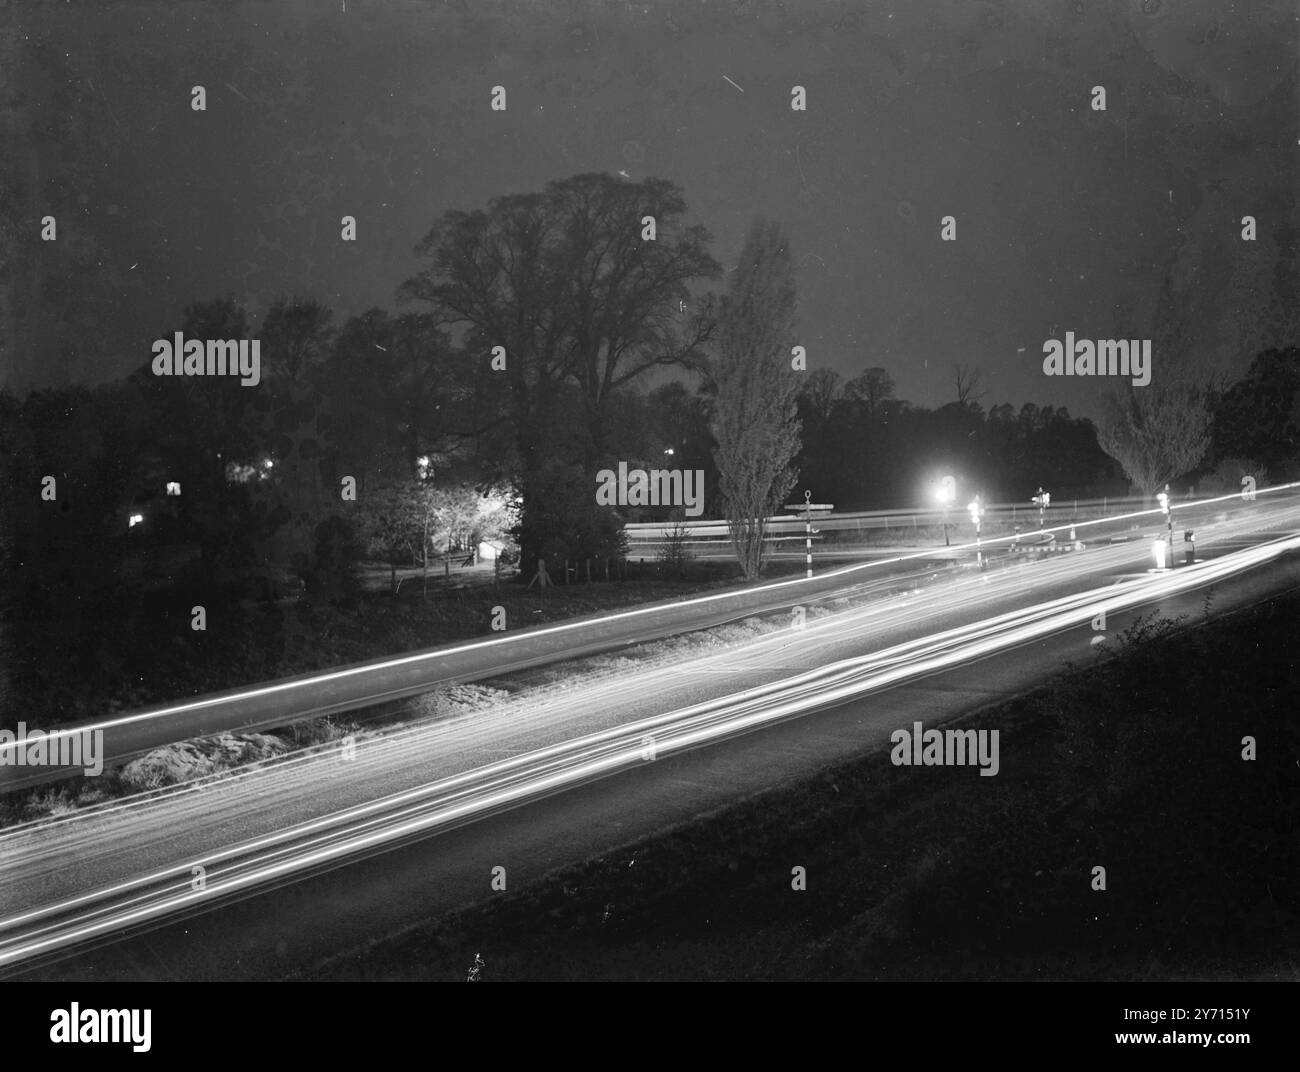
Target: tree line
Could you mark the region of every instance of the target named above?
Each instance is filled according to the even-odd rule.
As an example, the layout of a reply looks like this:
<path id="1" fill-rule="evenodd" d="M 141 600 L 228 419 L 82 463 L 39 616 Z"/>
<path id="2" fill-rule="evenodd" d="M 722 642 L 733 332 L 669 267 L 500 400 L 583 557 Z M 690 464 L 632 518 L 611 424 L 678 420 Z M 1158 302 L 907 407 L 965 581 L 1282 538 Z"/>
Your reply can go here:
<path id="1" fill-rule="evenodd" d="M 210 586 L 249 570 L 286 573 L 331 599 L 354 594 L 357 562 L 414 565 L 487 539 L 513 542 L 525 578 L 539 559 L 601 559 L 621 554 L 623 522 L 656 513 L 597 505 L 594 474 L 615 465 L 703 470 L 707 515 L 728 519 L 741 572 L 755 577 L 763 567 L 763 523 L 798 485 L 845 510 L 919 503 L 931 473 L 954 472 L 988 499 L 1019 499 L 1041 484 L 1063 498 L 1135 489 L 1149 495 L 1169 479 L 1240 480 L 1240 470 L 1284 480 L 1296 472 L 1300 389 L 1295 349 L 1261 353 L 1239 383 L 1154 385 L 1115 393 L 1098 425 L 1049 406 L 984 405 L 980 371 L 961 361 L 953 366 L 953 401 L 932 410 L 898 398 L 890 372 L 872 364 L 850 378 L 794 362 L 798 307 L 790 245 L 779 224 L 756 219 L 720 293 L 706 288 L 724 276 L 704 228 L 687 223 L 683 192 L 668 180 L 629 181 L 593 172 L 552 182 L 542 192 L 494 198 L 483 210 L 444 212 L 416 248 L 421 267 L 399 288 L 397 311 L 373 308 L 336 325 L 332 310 L 309 297 L 278 298 L 256 324 L 232 296 L 193 303 L 176 326 L 188 339 L 260 339 L 263 381 L 250 390 L 231 378 L 155 377 L 146 359 L 122 382 L 38 391 L 21 401 L 0 394 L 6 492 L 13 509 L 7 535 L 10 589 L 32 616 L 55 616 L 67 609 L 68 592 L 114 591 L 135 539 L 124 515 L 146 490 L 179 485 L 179 497 L 155 501 L 146 527 L 153 538 L 194 545 L 193 579 Z M 57 484 L 53 500 L 37 494 L 47 477 Z"/>

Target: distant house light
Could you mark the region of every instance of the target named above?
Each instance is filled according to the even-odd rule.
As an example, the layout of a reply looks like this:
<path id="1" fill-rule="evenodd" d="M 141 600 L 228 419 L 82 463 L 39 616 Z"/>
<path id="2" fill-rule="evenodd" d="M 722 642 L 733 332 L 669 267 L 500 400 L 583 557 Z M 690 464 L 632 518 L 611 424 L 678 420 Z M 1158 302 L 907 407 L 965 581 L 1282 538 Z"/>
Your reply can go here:
<path id="1" fill-rule="evenodd" d="M 133 514 L 129 516 L 128 528 L 132 528 L 143 522 L 144 518 L 143 514 Z"/>
<path id="2" fill-rule="evenodd" d="M 173 481 L 166 482 L 166 494 L 169 496 L 180 496 L 181 492 L 181 488 L 179 482 Z"/>

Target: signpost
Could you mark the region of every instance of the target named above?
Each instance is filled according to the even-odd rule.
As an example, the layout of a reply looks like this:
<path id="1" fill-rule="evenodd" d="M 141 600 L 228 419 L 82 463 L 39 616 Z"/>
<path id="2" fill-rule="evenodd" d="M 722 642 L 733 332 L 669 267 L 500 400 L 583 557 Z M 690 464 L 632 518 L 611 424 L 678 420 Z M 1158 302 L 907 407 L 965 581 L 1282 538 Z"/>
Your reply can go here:
<path id="1" fill-rule="evenodd" d="M 1045 531 L 1045 510 L 1050 505 L 1051 497 L 1050 492 L 1045 492 L 1040 485 L 1036 495 L 1030 500 L 1039 506 L 1040 524 L 1040 532 Z"/>
<path id="2" fill-rule="evenodd" d="M 812 511 L 830 511 L 834 509 L 833 504 L 811 504 L 811 490 L 805 490 L 803 504 L 785 504 L 785 509 L 793 511 L 803 509 L 805 516 L 806 538 L 806 578 L 812 578 L 813 574 L 812 565 L 812 540 L 813 530 L 811 524 Z"/>

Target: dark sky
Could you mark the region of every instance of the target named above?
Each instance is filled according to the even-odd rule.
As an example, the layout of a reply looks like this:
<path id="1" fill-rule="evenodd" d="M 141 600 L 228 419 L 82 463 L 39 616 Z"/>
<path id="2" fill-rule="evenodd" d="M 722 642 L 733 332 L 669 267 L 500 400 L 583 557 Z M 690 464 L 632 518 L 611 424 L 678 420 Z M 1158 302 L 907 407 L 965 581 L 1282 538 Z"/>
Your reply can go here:
<path id="1" fill-rule="evenodd" d="M 952 362 L 982 367 L 990 403 L 1038 401 L 1088 415 L 1113 380 L 1044 378 L 1041 346 L 1049 336 L 1177 338 L 1154 354 L 1154 376 L 1181 367 L 1239 372 L 1260 347 L 1297 341 L 1295 247 L 1298 140 L 1297 4 L 1281 1 L 1234 5 L 1221 0 L 898 0 L 892 3 L 535 2 L 381 3 L 372 0 L 214 3 L 0 3 L 8 175 L 18 229 L 30 235 L 48 210 L 60 219 L 60 252 L 15 244 L 10 277 L 46 273 L 45 298 L 93 313 L 94 334 L 72 349 L 45 344 L 8 344 L 0 382 L 12 389 L 115 377 L 148 360 L 150 340 L 175 330 L 184 303 L 233 291 L 259 311 L 277 294 L 310 295 L 334 307 L 337 322 L 374 304 L 395 308 L 394 288 L 416 268 L 412 248 L 445 209 L 483 207 L 493 195 L 538 190 L 549 180 L 592 169 L 668 178 L 682 185 L 693 219 L 713 232 L 715 257 L 730 268 L 755 213 L 783 223 L 798 266 L 801 335 L 812 368 L 888 368 L 902 396 L 930 406 L 952 400 Z M 359 242 L 339 241 L 339 218 L 357 217 Z M 1242 215 L 1259 218 L 1259 241 L 1240 241 Z M 940 242 L 940 216 L 957 217 L 957 243 Z M 808 112 L 790 111 L 792 85 L 808 87 Z M 488 109 L 494 84 L 508 88 L 508 112 Z M 207 88 L 207 112 L 190 110 L 190 86 Z M 1107 112 L 1088 109 L 1093 85 L 1106 87 Z M 80 241 L 81 273 L 61 267 Z"/>

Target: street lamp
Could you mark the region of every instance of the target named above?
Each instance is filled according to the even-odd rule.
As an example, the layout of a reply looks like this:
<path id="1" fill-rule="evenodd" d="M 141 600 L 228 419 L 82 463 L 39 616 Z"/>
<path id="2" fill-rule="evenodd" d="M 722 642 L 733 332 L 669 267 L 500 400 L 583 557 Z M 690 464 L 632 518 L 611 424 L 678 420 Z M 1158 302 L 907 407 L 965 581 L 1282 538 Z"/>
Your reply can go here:
<path id="1" fill-rule="evenodd" d="M 980 496 L 976 495 L 975 499 L 967 506 L 976 529 L 977 543 L 977 564 L 979 568 L 983 569 L 982 546 L 982 518 L 984 514 L 984 508 Z"/>
<path id="2" fill-rule="evenodd" d="M 1169 559 L 1172 566 L 1173 540 L 1173 533 L 1170 488 L 1166 483 L 1164 490 L 1157 495 L 1158 501 L 1167 521 L 1167 546 L 1169 550 Z"/>
<path id="3" fill-rule="evenodd" d="M 948 526 L 948 511 L 956 496 L 956 486 L 955 477 L 947 475 L 941 478 L 937 495 L 944 508 L 943 519 L 943 524 L 945 540 L 945 546 L 950 546 Z"/>

